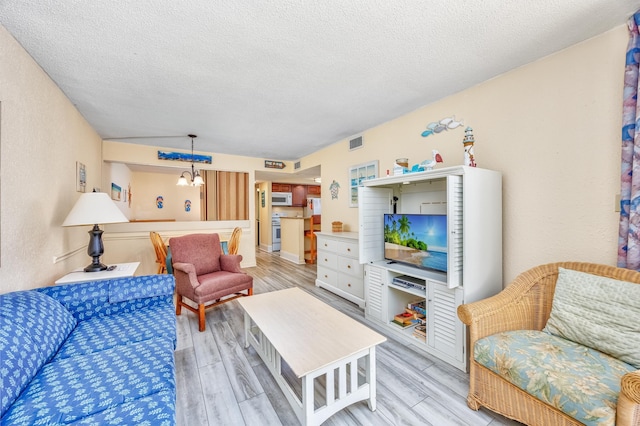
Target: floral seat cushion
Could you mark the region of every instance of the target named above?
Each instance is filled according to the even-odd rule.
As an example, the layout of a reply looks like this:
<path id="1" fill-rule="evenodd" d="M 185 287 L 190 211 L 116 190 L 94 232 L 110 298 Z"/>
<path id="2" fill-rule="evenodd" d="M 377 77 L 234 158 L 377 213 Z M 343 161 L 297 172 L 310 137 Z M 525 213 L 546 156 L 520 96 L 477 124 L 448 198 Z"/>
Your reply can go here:
<path id="1" fill-rule="evenodd" d="M 571 341 L 543 332 L 531 330 L 519 330 L 500 333 L 478 340 L 474 347 L 474 357 L 475 361 L 537 398 L 585 424 L 595 426 L 614 425 L 617 401 L 620 390 L 620 382 L 623 375 L 636 369 L 632 366 L 610 356 Z"/>

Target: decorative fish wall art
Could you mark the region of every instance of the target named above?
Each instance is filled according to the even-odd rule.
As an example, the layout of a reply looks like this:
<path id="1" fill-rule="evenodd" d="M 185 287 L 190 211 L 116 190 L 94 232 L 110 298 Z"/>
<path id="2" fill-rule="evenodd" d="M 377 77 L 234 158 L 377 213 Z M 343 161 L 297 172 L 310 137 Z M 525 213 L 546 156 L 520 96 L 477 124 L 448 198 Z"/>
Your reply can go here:
<path id="1" fill-rule="evenodd" d="M 435 134 L 462 126 L 463 124 L 462 120 L 456 122 L 455 116 L 453 117 L 444 118 L 437 122 L 432 122 L 427 125 L 427 130 L 422 132 L 422 137 L 427 137 L 433 134 Z"/>

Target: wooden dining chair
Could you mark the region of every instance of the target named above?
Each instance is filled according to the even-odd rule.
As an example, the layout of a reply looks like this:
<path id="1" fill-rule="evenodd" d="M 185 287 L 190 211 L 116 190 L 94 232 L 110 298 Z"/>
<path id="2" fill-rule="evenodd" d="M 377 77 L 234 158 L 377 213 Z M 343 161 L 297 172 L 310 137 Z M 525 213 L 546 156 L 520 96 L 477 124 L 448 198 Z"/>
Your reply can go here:
<path id="1" fill-rule="evenodd" d="M 308 251 L 310 254 L 310 259 L 306 260 L 307 263 L 315 264 L 317 257 L 317 241 L 315 233 L 316 231 L 320 231 L 321 219 L 321 215 L 312 215 L 310 219 L 310 226 L 309 230 L 304 230 L 304 237 L 310 239 L 310 250 Z"/>
<path id="2" fill-rule="evenodd" d="M 155 251 L 156 256 L 157 270 L 156 274 L 162 274 L 167 273 L 166 261 L 167 255 L 167 248 L 162 239 L 159 233 L 152 231 L 150 233 L 150 238 Z"/>
<path id="3" fill-rule="evenodd" d="M 228 254 L 238 254 L 240 239 L 242 233 L 242 229 L 238 227 L 236 227 L 233 231 L 230 238 L 228 245 Z"/>

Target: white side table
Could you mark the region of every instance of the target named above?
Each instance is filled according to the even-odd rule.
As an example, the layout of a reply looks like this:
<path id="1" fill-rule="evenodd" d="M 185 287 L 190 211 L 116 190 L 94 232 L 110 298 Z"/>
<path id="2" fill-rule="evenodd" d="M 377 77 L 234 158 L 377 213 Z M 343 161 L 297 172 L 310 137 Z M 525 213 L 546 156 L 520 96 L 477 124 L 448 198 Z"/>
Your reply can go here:
<path id="1" fill-rule="evenodd" d="M 84 282 L 127 277 L 132 277 L 140 264 L 140 262 L 132 262 L 130 263 L 123 263 L 111 265 L 111 266 L 115 266 L 115 269 L 96 272 L 84 272 L 83 268 L 79 268 L 67 274 L 56 281 L 55 282 L 56 285 L 63 284 L 67 284 Z"/>

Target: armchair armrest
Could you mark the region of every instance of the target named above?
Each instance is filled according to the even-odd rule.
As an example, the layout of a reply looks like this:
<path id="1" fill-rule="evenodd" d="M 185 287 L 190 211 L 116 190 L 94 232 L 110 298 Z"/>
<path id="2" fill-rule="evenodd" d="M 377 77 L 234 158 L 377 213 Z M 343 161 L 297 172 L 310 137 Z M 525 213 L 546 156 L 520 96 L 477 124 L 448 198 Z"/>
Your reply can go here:
<path id="1" fill-rule="evenodd" d="M 616 410 L 616 425 L 621 426 L 632 426 L 637 425 L 640 420 L 640 370 L 625 374 L 622 378 L 621 383 L 621 389 Z"/>
<path id="2" fill-rule="evenodd" d="M 176 285 L 179 294 L 190 295 L 194 289 L 200 286 L 200 283 L 197 276 L 195 265 L 189 263 L 179 262 L 177 263 L 173 263 L 173 269 L 176 280 Z"/>
<path id="3" fill-rule="evenodd" d="M 175 283 L 173 277 L 168 275 L 149 275 L 88 282 L 47 287 L 35 289 L 57 300 L 70 311 L 77 320 L 86 320 L 95 316 L 103 316 L 136 310 L 147 306 L 173 303 L 173 294 Z"/>
<path id="4" fill-rule="evenodd" d="M 243 258 L 242 255 L 235 254 L 237 255 L 220 255 L 220 265 L 222 270 L 230 272 L 239 273 L 244 273 L 240 265 Z"/>

